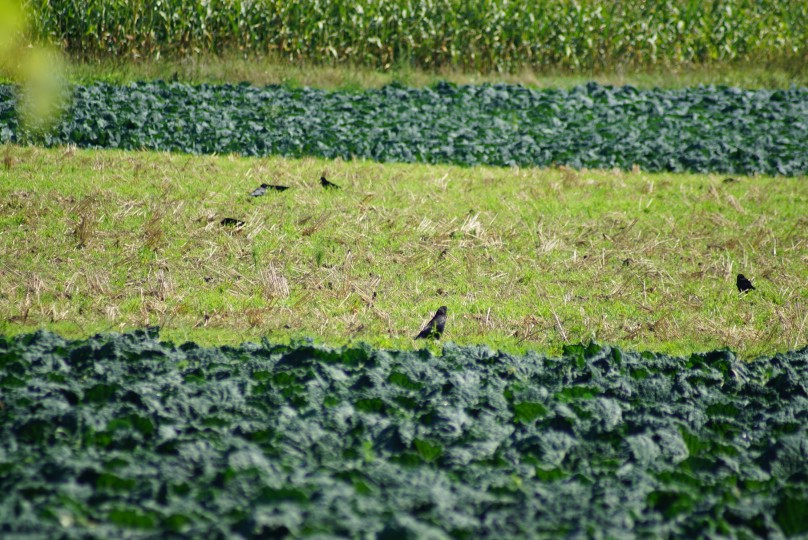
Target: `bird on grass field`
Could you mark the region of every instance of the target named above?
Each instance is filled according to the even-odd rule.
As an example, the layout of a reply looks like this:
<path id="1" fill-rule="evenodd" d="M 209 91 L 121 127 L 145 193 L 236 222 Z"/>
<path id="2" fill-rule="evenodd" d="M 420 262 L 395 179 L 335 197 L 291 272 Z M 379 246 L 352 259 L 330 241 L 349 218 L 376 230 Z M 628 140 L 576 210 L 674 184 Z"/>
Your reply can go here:
<path id="1" fill-rule="evenodd" d="M 267 190 L 282 191 L 289 189 L 289 186 L 277 185 L 262 183 L 259 187 L 252 191 L 249 195 L 251 197 L 257 197 L 265 195 L 267 192 Z"/>
<path id="2" fill-rule="evenodd" d="M 739 292 L 744 294 L 751 290 L 755 290 L 755 288 L 752 284 L 750 280 L 746 278 L 743 274 L 737 274 L 736 284 Z"/>
<path id="3" fill-rule="evenodd" d="M 440 339 L 445 327 L 447 308 L 446 306 L 441 306 L 437 311 L 433 318 L 427 323 L 421 331 L 414 339 L 424 339 L 429 338 Z"/>
<path id="4" fill-rule="evenodd" d="M 321 184 L 323 188 L 328 189 L 342 189 L 337 185 L 329 181 L 324 177 L 326 176 L 321 176 L 320 181 Z"/>
<path id="5" fill-rule="evenodd" d="M 223 226 L 230 226 L 240 228 L 245 226 L 245 222 L 231 217 L 225 217 L 219 222 Z"/>

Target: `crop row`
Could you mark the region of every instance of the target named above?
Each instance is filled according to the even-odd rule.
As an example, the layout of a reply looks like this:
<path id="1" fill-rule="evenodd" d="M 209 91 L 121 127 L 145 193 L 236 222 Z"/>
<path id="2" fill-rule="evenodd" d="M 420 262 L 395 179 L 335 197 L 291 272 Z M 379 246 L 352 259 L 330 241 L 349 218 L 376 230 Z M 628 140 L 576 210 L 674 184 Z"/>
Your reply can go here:
<path id="1" fill-rule="evenodd" d="M 252 53 L 269 53 L 290 61 L 347 62 L 381 68 L 402 65 L 431 68 L 450 66 L 483 71 L 531 68 L 585 69 L 622 66 L 672 65 L 731 60 L 775 60 L 805 55 L 808 37 L 808 3 L 789 0 L 717 0 L 677 2 L 666 0 L 615 2 L 608 0 L 492 0 L 480 3 L 460 0 L 367 0 L 352 2 L 345 0 L 214 0 L 206 3 L 187 0 L 132 2 L 121 0 L 26 0 L 34 36 L 63 45 L 72 55 L 141 58 L 237 50 Z"/>
<path id="2" fill-rule="evenodd" d="M 508 85 L 456 86 L 445 83 L 422 89 L 393 86 L 357 93 L 242 85 L 200 86 L 158 82 L 116 86 L 101 84 L 74 87 L 71 102 L 61 122 L 47 135 L 37 137 L 19 127 L 14 87 L 0 85 L 0 141 L 37 142 L 52 145 L 73 143 L 81 147 L 164 150 L 194 153 L 236 153 L 248 155 L 320 156 L 327 158 L 365 158 L 380 161 L 532 166 L 565 165 L 592 168 L 632 168 L 635 164 L 648 171 L 681 171 L 794 175 L 808 174 L 808 89 L 749 91 L 723 87 L 641 91 L 631 87 L 608 88 L 593 83 L 570 90 L 537 90 Z"/>
<path id="3" fill-rule="evenodd" d="M 304 344 L 284 346 L 267 343 L 208 349 L 187 343 L 179 347 L 158 341 L 153 329 L 70 342 L 48 332 L 0 339 L 0 534 L 76 538 L 181 535 L 206 538 L 329 537 L 448 538 L 512 538 L 592 534 L 604 537 L 783 537 L 808 533 L 808 393 L 808 349 L 746 364 L 725 350 L 679 358 L 623 352 L 595 345 L 567 347 L 562 358 L 514 357 L 481 347 L 461 348 L 446 343 L 442 354 L 372 350 L 368 346 L 334 350 Z"/>

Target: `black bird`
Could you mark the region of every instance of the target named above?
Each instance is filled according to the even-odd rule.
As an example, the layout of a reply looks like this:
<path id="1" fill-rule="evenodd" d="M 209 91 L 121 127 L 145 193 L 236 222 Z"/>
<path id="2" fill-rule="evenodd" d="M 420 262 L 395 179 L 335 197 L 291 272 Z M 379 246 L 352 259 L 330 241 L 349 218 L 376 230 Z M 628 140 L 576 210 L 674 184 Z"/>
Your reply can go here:
<path id="1" fill-rule="evenodd" d="M 330 189 L 342 189 L 337 185 L 329 181 L 324 177 L 326 176 L 321 176 L 320 181 L 321 184 L 323 188 Z"/>
<path id="2" fill-rule="evenodd" d="M 266 194 L 267 190 L 284 191 L 290 188 L 289 186 L 277 185 L 262 183 L 261 185 L 252 192 L 248 196 L 255 197 L 261 196 Z"/>
<path id="3" fill-rule="evenodd" d="M 446 321 L 447 306 L 441 306 L 437 311 L 435 315 L 414 339 L 423 339 L 431 337 L 435 339 L 440 339 L 442 333 L 443 333 Z"/>
<path id="4" fill-rule="evenodd" d="M 229 217 L 226 217 L 221 220 L 220 224 L 224 226 L 233 226 L 239 228 L 243 227 L 246 223 L 244 221 Z"/>
<path id="5" fill-rule="evenodd" d="M 746 278 L 743 274 L 737 274 L 736 284 L 739 292 L 744 293 L 748 292 L 749 290 L 753 290 L 756 288 L 752 284 L 750 280 Z"/>

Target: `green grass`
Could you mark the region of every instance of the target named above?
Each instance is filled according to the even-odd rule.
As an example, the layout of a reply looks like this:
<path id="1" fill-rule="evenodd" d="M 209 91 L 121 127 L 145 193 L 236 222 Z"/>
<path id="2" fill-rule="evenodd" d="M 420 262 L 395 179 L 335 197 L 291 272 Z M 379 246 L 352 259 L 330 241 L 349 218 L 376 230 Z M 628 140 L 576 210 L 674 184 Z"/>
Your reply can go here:
<path id="1" fill-rule="evenodd" d="M 630 84 L 639 88 L 683 88 L 706 84 L 718 84 L 746 88 L 787 88 L 793 85 L 808 86 L 808 70 L 804 70 L 804 62 L 763 64 L 729 63 L 706 65 L 601 71 L 587 71 L 572 73 L 556 70 L 539 71 L 527 69 L 514 73 L 484 74 L 453 69 L 423 70 L 401 67 L 380 71 L 358 66 L 325 66 L 302 62 L 285 62 L 275 58 L 229 54 L 221 56 L 201 55 L 180 59 L 149 60 L 126 62 L 107 59 L 69 63 L 66 68 L 68 81 L 79 83 L 103 81 L 115 84 L 126 84 L 134 81 L 175 79 L 189 83 L 231 83 L 235 81 L 246 81 L 256 85 L 282 84 L 294 87 L 307 86 L 326 89 L 355 90 L 379 87 L 396 82 L 410 86 L 428 86 L 444 80 L 459 84 L 509 83 L 542 88 L 569 88 L 592 81 L 616 86 Z"/>
<path id="2" fill-rule="evenodd" d="M 383 347 L 418 347 L 412 338 L 440 304 L 449 308 L 446 338 L 462 344 L 482 343 L 514 352 L 532 348 L 556 353 L 563 343 L 592 339 L 633 348 L 680 354 L 727 346 L 749 357 L 805 345 L 808 313 L 807 178 L 742 178 L 726 184 L 717 176 L 555 169 L 497 169 L 273 158 L 259 159 L 7 146 L 0 173 L 0 333 L 16 333 L 44 326 L 72 337 L 159 323 L 165 338 L 213 344 L 260 339 L 285 340 L 309 336 L 333 345 L 360 340 Z M 288 184 L 294 189 L 252 200 L 246 194 L 262 181 Z M 739 271 L 751 278 L 759 290 L 741 297 L 733 284 Z M 345 189 L 334 193 L 322 191 L 317 180 L 322 172 Z M 218 225 L 223 216 L 247 221 L 240 231 Z"/>

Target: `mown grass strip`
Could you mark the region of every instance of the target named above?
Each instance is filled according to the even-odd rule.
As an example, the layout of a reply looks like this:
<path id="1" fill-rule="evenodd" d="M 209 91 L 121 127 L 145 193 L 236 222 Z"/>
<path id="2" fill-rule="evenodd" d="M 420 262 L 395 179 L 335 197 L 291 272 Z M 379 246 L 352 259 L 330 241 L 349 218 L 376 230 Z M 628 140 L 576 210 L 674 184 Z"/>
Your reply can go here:
<path id="1" fill-rule="evenodd" d="M 445 339 L 467 344 L 480 343 L 515 351 L 531 348 L 558 352 L 564 343 L 593 339 L 633 348 L 679 353 L 729 346 L 746 357 L 796 348 L 806 342 L 808 236 L 804 211 L 808 198 L 806 178 L 739 177 L 727 183 L 722 176 L 588 170 L 433 166 L 313 159 L 251 158 L 5 146 L 0 174 L 0 332 L 16 332 L 44 326 L 73 337 L 158 323 L 168 338 L 213 343 L 312 336 L 333 344 L 359 340 L 386 347 L 417 347 L 412 338 L 441 304 L 450 308 Z M 290 190 L 253 199 L 247 194 L 262 182 L 290 185 Z M 741 297 L 734 286 L 737 272 L 749 276 L 758 289 Z M 344 188 L 336 193 L 322 190 L 318 180 L 323 173 Z M 245 221 L 244 228 L 221 226 L 225 216 Z"/>
<path id="2" fill-rule="evenodd" d="M 309 61 L 288 62 L 271 55 L 199 54 L 186 58 L 143 59 L 135 62 L 112 58 L 96 58 L 66 62 L 65 75 L 72 83 L 85 85 L 100 82 L 122 85 L 141 81 L 172 80 L 193 84 L 220 84 L 237 81 L 246 81 L 256 86 L 283 85 L 293 88 L 308 87 L 355 92 L 396 83 L 412 87 L 433 86 L 444 80 L 458 85 L 492 83 L 519 84 L 534 88 L 556 88 L 569 89 L 594 81 L 602 85 L 618 86 L 631 85 L 641 89 L 662 88 L 684 88 L 711 84 L 746 88 L 786 89 L 794 85 L 808 87 L 808 72 L 804 68 L 804 62 L 728 62 L 681 66 L 677 68 L 656 66 L 608 71 L 600 70 L 584 70 L 574 73 L 563 70 L 525 68 L 512 73 L 481 73 L 464 71 L 456 68 L 420 69 L 407 66 L 397 66 L 388 70 L 380 70 L 354 65 L 328 66 Z"/>

